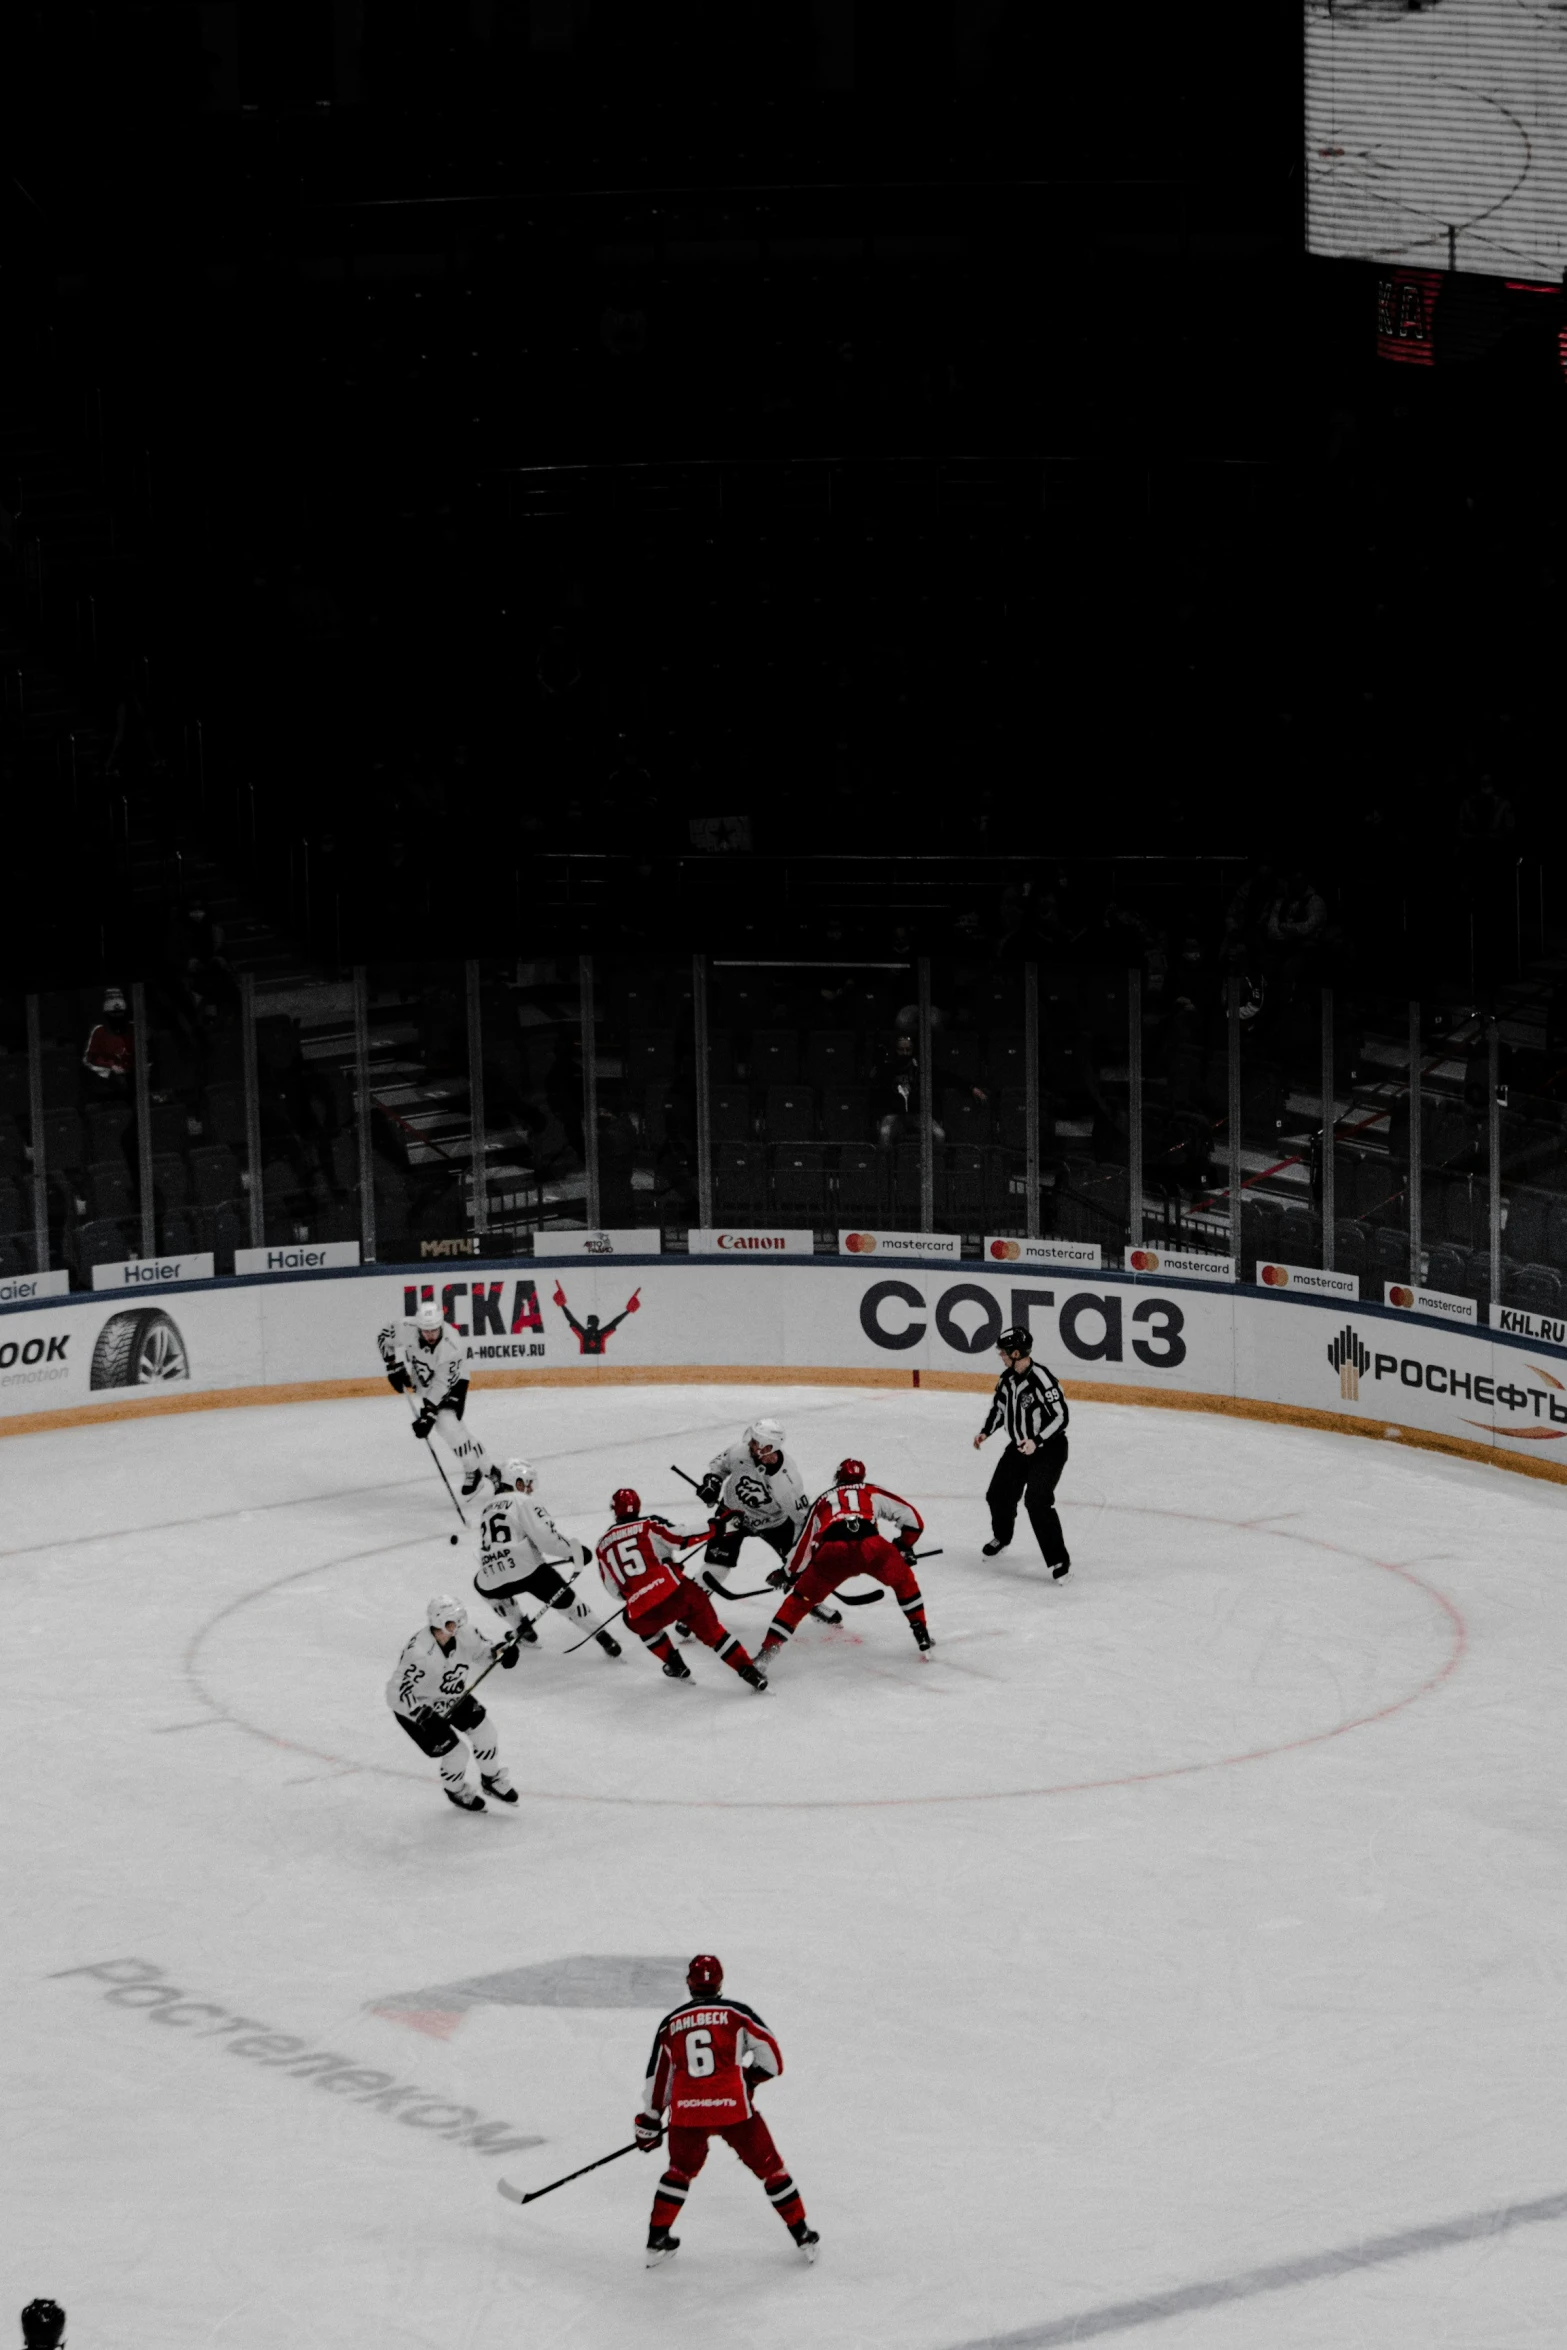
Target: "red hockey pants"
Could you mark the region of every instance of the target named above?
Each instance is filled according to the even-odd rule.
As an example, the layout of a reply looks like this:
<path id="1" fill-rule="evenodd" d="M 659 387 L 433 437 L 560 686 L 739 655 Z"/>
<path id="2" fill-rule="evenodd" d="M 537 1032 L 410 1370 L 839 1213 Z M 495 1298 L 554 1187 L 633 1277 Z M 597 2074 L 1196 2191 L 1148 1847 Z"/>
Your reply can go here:
<path id="1" fill-rule="evenodd" d="M 906 1616 L 923 1623 L 923 1600 L 916 1578 L 903 1553 L 881 1536 L 873 1533 L 858 1540 L 823 1543 L 775 1615 L 769 1633 L 791 1634 L 812 1608 L 823 1604 L 842 1582 L 858 1574 L 868 1574 L 892 1590 Z"/>
<path id="2" fill-rule="evenodd" d="M 804 2205 L 783 2165 L 764 2118 L 754 2113 L 749 2120 L 717 2129 L 671 2127 L 668 2134 L 669 2165 L 659 2183 L 649 2223 L 653 2228 L 671 2227 L 683 2204 L 691 2182 L 705 2165 L 711 2137 L 724 2138 L 744 2164 L 764 2183 L 765 2191 L 788 2227 L 804 2221 Z"/>
<path id="3" fill-rule="evenodd" d="M 628 1628 L 663 1660 L 673 1653 L 664 1635 L 669 1627 L 680 1622 L 731 1667 L 750 1664 L 752 1660 L 738 1639 L 724 1628 L 706 1592 L 695 1583 L 681 1577 L 678 1591 L 627 1618 Z"/>

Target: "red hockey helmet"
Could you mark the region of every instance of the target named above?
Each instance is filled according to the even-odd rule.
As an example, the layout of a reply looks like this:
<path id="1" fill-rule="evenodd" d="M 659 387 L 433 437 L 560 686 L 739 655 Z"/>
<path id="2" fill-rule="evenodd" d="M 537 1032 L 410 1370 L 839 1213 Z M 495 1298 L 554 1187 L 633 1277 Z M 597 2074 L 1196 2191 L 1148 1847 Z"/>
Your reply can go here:
<path id="1" fill-rule="evenodd" d="M 713 1954 L 700 1954 L 692 1958 L 687 1970 L 688 1989 L 694 1994 L 705 1992 L 715 1993 L 721 1988 L 724 1970 L 721 1961 Z"/>
<path id="2" fill-rule="evenodd" d="M 627 1520 L 637 1517 L 641 1511 L 640 1497 L 633 1488 L 619 1488 L 611 1497 L 610 1506 L 617 1520 Z"/>
<path id="3" fill-rule="evenodd" d="M 840 1485 L 864 1483 L 866 1477 L 866 1468 L 863 1462 L 854 1458 L 848 1458 L 840 1462 L 834 1474 L 834 1483 Z"/>

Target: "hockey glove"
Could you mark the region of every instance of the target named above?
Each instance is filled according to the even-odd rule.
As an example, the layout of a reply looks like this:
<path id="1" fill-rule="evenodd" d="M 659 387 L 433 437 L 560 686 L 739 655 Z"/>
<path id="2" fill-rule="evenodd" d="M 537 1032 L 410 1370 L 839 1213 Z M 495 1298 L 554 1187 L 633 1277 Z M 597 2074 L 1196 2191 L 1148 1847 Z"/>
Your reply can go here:
<path id="1" fill-rule="evenodd" d="M 422 1405 L 412 1424 L 412 1433 L 418 1440 L 428 1440 L 435 1421 L 435 1412 L 427 1403 Z"/>
<path id="2" fill-rule="evenodd" d="M 743 2076 L 747 2090 L 753 2098 L 761 2085 L 774 2076 L 762 2067 L 753 2065 L 745 2069 Z"/>
<path id="3" fill-rule="evenodd" d="M 491 1652 L 493 1660 L 499 1663 L 502 1670 L 509 1670 L 515 1667 L 519 1653 L 520 1632 L 514 1630 L 507 1638 L 493 1647 Z"/>
<path id="4" fill-rule="evenodd" d="M 709 1472 L 701 1481 L 697 1488 L 698 1495 L 704 1504 L 710 1506 L 718 1501 L 721 1490 L 721 1480 L 715 1472 Z"/>
<path id="5" fill-rule="evenodd" d="M 388 1367 L 386 1373 L 389 1384 L 395 1392 L 403 1392 L 409 1389 L 411 1382 L 407 1371 L 401 1364 Z"/>
<path id="6" fill-rule="evenodd" d="M 636 2144 L 642 2152 L 655 2151 L 663 2139 L 663 2125 L 656 2117 L 639 2113 L 634 2124 Z"/>

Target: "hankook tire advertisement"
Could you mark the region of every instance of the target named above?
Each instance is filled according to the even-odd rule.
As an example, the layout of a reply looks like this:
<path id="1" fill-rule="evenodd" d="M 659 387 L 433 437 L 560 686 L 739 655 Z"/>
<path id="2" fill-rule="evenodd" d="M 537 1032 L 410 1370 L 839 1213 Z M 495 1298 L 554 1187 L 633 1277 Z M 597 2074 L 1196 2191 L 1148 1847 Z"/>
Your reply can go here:
<path id="1" fill-rule="evenodd" d="M 127 1307 L 100 1295 L 41 1300 L 0 1312 L 0 1426 L 45 1425 L 51 1411 L 117 1403 L 135 1410 L 203 1391 L 249 1391 L 378 1382 L 377 1328 L 433 1296 L 469 1345 L 476 1389 L 556 1376 L 650 1377 L 687 1371 L 765 1378 L 838 1372 L 899 1382 L 958 1374 L 989 1385 L 996 1334 L 1009 1321 L 1029 1324 L 1041 1356 L 1077 1395 L 1136 1390 L 1255 1401 L 1386 1434 L 1404 1429 L 1553 1464 L 1567 1439 L 1567 1347 L 1367 1305 L 1095 1272 L 998 1272 L 967 1264 L 627 1260 L 599 1264 L 579 1258 L 415 1268 L 173 1287 Z"/>

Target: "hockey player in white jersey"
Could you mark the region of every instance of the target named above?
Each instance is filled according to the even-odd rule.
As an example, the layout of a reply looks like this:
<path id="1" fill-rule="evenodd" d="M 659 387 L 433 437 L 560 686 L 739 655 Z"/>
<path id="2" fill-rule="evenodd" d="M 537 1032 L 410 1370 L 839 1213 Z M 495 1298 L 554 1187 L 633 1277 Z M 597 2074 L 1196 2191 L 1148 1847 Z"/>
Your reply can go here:
<path id="1" fill-rule="evenodd" d="M 443 1790 L 453 1806 L 472 1813 L 486 1810 L 485 1800 L 468 1782 L 468 1760 L 477 1766 L 483 1790 L 505 1804 L 519 1801 L 507 1768 L 498 1761 L 495 1739 L 485 1708 L 468 1692 L 471 1676 L 496 1660 L 507 1670 L 515 1664 L 518 1651 L 514 1638 L 493 1642 L 468 1622 L 466 1608 L 445 1594 L 428 1601 L 425 1625 L 408 1640 L 385 1690 L 387 1701 L 401 1727 L 428 1757 L 438 1760 Z"/>
<path id="2" fill-rule="evenodd" d="M 537 1644 L 537 1633 L 522 1611 L 520 1595 L 529 1594 L 581 1625 L 591 1621 L 594 1612 L 587 1600 L 577 1598 L 560 1569 L 575 1573 L 593 1557 L 586 1547 L 561 1532 L 536 1494 L 536 1471 L 527 1461 L 513 1457 L 502 1466 L 498 1491 L 481 1511 L 479 1568 L 474 1578 L 475 1589 L 524 1643 Z M 595 1635 L 599 1647 L 612 1658 L 621 1656 L 621 1647 L 606 1630 Z"/>
<path id="3" fill-rule="evenodd" d="M 378 1346 L 388 1380 L 393 1389 L 410 1395 L 417 1408 L 412 1425 L 415 1436 L 425 1441 L 438 1430 L 461 1472 L 463 1498 L 474 1495 L 486 1474 L 497 1484 L 500 1477 L 480 1438 L 463 1426 L 469 1380 L 467 1349 L 447 1324 L 433 1299 L 422 1302 L 411 1320 L 389 1324 L 378 1333 Z"/>
<path id="4" fill-rule="evenodd" d="M 726 1576 L 737 1562 L 743 1540 L 753 1534 L 766 1543 L 786 1567 L 804 1524 L 812 1499 L 794 1459 L 784 1450 L 785 1432 L 779 1421 L 764 1418 L 752 1423 L 738 1440 L 713 1459 L 698 1489 L 702 1499 L 714 1507 L 719 1524 L 704 1553 L 705 1579 L 714 1590 L 727 1590 Z M 841 1623 L 839 1611 L 828 1608 L 816 1611 L 823 1622 Z M 776 1571 L 768 1581 L 783 1580 Z"/>

